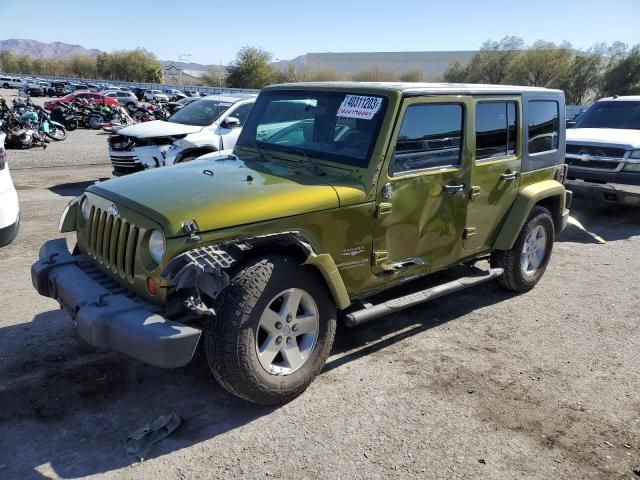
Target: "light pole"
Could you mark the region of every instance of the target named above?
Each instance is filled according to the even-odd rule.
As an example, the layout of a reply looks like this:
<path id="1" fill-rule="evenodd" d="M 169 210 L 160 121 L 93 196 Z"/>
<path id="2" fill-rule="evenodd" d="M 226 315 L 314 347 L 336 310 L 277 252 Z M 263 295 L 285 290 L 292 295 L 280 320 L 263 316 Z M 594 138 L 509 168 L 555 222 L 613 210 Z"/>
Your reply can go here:
<path id="1" fill-rule="evenodd" d="M 181 87 L 182 87 L 182 74 L 183 68 L 181 67 L 179 67 L 179 80 L 178 82 Z M 183 54 L 178 57 L 178 63 L 182 62 L 182 59 L 187 57 L 191 57 L 191 54 Z"/>

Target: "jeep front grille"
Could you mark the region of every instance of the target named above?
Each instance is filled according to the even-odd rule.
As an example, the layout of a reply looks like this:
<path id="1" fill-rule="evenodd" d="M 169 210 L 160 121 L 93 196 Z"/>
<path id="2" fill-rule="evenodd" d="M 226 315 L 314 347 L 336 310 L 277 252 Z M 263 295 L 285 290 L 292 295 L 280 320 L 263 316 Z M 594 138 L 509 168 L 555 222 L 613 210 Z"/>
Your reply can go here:
<path id="1" fill-rule="evenodd" d="M 140 229 L 136 226 L 99 208 L 92 206 L 86 228 L 88 237 L 86 243 L 89 255 L 117 274 L 131 282 L 134 277 L 134 266 L 137 244 L 140 233 Z"/>

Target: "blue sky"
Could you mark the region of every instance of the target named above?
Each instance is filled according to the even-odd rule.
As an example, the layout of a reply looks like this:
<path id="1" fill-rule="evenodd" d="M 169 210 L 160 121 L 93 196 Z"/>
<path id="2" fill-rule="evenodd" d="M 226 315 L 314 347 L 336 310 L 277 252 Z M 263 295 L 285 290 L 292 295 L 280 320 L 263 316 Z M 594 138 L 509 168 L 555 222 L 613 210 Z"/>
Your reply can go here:
<path id="1" fill-rule="evenodd" d="M 58 8 L 49 3 L 33 0 L 0 0 L 0 38 L 29 38 L 47 42 L 60 41 L 108 51 L 144 47 L 154 52 L 162 60 L 175 60 L 180 54 L 190 54 L 189 60 L 201 63 L 228 63 L 243 45 L 259 46 L 273 53 L 275 59 L 289 59 L 308 52 L 457 50 L 475 50 L 486 39 L 499 39 L 507 35 L 521 36 L 527 44 L 539 39 L 557 42 L 568 41 L 578 48 L 586 48 L 597 42 L 611 42 L 618 40 L 631 44 L 640 42 L 640 0 L 451 0 L 447 1 L 409 0 L 384 1 L 376 0 L 304 0 L 275 2 L 247 0 L 146 1 L 122 2 L 64 0 Z"/>

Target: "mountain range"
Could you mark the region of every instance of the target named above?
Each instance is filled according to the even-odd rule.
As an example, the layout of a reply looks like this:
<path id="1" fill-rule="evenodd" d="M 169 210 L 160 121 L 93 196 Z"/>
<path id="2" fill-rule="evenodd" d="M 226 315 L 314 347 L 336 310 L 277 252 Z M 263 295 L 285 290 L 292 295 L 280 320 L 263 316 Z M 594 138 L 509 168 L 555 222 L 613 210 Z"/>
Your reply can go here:
<path id="1" fill-rule="evenodd" d="M 98 49 L 89 49 L 79 45 L 74 45 L 61 42 L 55 42 L 47 43 L 30 39 L 7 39 L 5 40 L 0 40 L 0 50 L 7 50 L 17 55 L 28 55 L 32 57 L 44 59 L 58 58 L 79 55 L 86 55 L 94 57 L 103 52 Z M 169 60 L 161 60 L 163 67 L 170 64 L 175 64 L 184 70 L 205 71 L 210 67 L 219 68 L 219 65 L 204 65 L 192 62 L 176 62 Z"/>

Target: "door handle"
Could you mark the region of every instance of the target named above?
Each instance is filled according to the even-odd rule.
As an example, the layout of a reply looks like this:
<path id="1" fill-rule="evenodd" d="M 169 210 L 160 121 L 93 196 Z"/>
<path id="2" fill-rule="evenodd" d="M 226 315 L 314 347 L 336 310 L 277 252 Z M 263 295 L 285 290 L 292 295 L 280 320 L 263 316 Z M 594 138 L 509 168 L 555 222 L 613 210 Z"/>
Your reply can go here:
<path id="1" fill-rule="evenodd" d="M 514 172 L 510 173 L 505 173 L 500 176 L 500 179 L 503 181 L 510 181 L 514 180 L 518 177 L 519 173 L 520 172 Z"/>
<path id="2" fill-rule="evenodd" d="M 444 185 L 441 192 L 451 194 L 460 193 L 464 192 L 465 185 L 463 184 L 459 184 L 461 185 Z"/>

